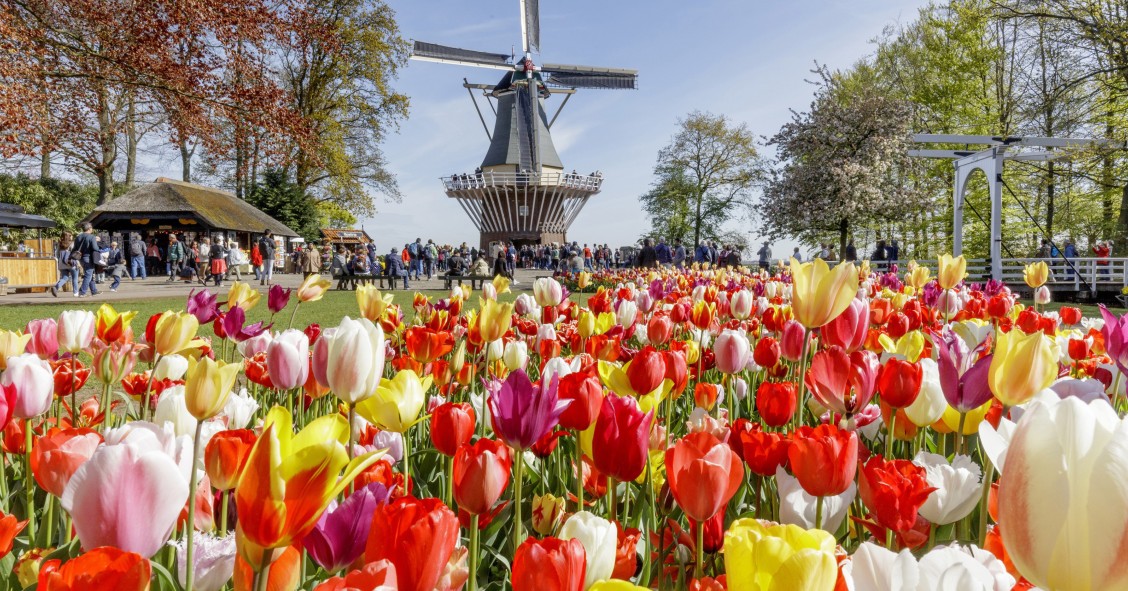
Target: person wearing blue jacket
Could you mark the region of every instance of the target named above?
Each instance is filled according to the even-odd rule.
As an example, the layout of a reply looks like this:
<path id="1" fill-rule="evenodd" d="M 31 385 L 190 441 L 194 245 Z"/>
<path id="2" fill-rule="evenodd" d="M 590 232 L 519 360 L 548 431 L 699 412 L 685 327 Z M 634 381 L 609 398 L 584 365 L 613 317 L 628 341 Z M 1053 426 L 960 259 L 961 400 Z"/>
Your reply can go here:
<path id="1" fill-rule="evenodd" d="M 408 272 L 404 265 L 402 258 L 400 254 L 394 246 L 389 254 L 385 256 L 385 267 L 384 271 L 385 275 L 391 278 L 391 287 L 394 289 L 396 277 L 403 277 L 403 289 L 409 289 L 408 280 Z"/>

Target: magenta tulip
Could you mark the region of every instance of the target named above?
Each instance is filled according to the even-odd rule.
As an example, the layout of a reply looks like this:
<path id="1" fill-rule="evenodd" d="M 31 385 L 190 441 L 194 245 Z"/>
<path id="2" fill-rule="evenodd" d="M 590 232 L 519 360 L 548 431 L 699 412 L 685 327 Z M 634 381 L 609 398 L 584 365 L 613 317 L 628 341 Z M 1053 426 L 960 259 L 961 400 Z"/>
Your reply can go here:
<path id="1" fill-rule="evenodd" d="M 989 341 L 985 341 L 971 351 L 962 338 L 947 329 L 943 334 L 933 335 L 934 348 L 937 352 L 937 363 L 941 388 L 948 404 L 959 412 L 967 412 L 980 407 L 992 398 L 992 394 L 988 378 L 992 355 L 980 356 L 981 349 L 989 345 Z"/>
<path id="2" fill-rule="evenodd" d="M 53 319 L 37 319 L 29 322 L 25 328 L 25 334 L 31 335 L 31 340 L 27 343 L 26 351 L 36 355 L 43 359 L 53 359 L 58 355 L 59 346 L 57 332 L 57 322 Z"/>
<path id="3" fill-rule="evenodd" d="M 489 386 L 491 390 L 488 402 L 494 431 L 500 439 L 518 451 L 529 449 L 545 435 L 558 425 L 560 415 L 572 401 L 561 401 L 558 396 L 558 377 L 553 375 L 547 385 L 542 383 L 534 384 L 523 370 L 518 369 L 510 373 L 504 382 L 495 382 Z"/>
<path id="4" fill-rule="evenodd" d="M 267 348 L 267 366 L 271 382 L 277 388 L 281 390 L 289 390 L 302 385 L 306 382 L 309 368 L 309 339 L 301 330 L 289 329 L 277 335 Z"/>
<path id="5" fill-rule="evenodd" d="M 268 292 L 268 308 L 272 313 L 276 313 L 284 309 L 288 305 L 293 289 L 283 288 L 277 284 L 272 286 Z"/>
<path id="6" fill-rule="evenodd" d="M 1100 308 L 1104 323 L 1101 332 L 1104 338 L 1106 352 L 1122 373 L 1128 373 L 1128 315 L 1118 317 L 1109 312 L 1105 306 L 1101 304 Z"/>
<path id="7" fill-rule="evenodd" d="M 7 369 L 0 374 L 0 387 L 14 391 L 14 402 L 11 413 L 15 418 L 26 419 L 41 415 L 50 408 L 54 391 L 54 380 L 52 368 L 48 362 L 30 353 L 7 358 Z"/>
<path id="8" fill-rule="evenodd" d="M 263 326 L 262 320 L 252 325 L 245 325 L 245 311 L 240 307 L 236 307 L 229 310 L 222 318 L 223 328 L 228 338 L 238 342 L 242 342 L 255 337 L 268 330 L 273 325 L 267 326 Z"/>
<path id="9" fill-rule="evenodd" d="M 197 318 L 199 324 L 204 325 L 210 323 L 218 317 L 218 307 L 216 294 L 205 289 L 198 292 L 193 289 L 189 294 L 186 307 L 187 312 L 191 314 Z"/>
<path id="10" fill-rule="evenodd" d="M 375 511 L 380 506 L 387 503 L 390 497 L 388 489 L 381 483 L 372 483 L 357 490 L 338 505 L 336 501 L 332 501 L 326 511 L 322 514 L 313 530 L 305 537 L 302 543 L 312 560 L 329 572 L 341 570 L 355 561 L 364 553 Z"/>
<path id="11" fill-rule="evenodd" d="M 103 546 L 110 546 L 149 557 L 155 555 L 167 542 L 188 499 L 188 484 L 176 463 L 163 449 L 148 445 L 127 443 L 100 446 L 89 459 L 78 468 L 65 488 L 61 501 L 63 507 L 72 517 L 75 530 L 83 548 L 87 550 Z"/>

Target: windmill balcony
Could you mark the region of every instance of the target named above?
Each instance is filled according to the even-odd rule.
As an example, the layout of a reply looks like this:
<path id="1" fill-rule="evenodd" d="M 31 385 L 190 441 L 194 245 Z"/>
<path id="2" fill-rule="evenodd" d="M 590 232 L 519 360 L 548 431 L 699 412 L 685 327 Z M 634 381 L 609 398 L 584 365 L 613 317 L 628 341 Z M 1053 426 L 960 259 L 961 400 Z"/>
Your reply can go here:
<path id="1" fill-rule="evenodd" d="M 602 173 L 584 174 L 557 172 L 527 173 L 505 173 L 487 171 L 442 177 L 445 188 L 449 193 L 476 189 L 498 187 L 515 187 L 536 186 L 567 189 L 596 193 L 600 191 L 603 178 Z"/>

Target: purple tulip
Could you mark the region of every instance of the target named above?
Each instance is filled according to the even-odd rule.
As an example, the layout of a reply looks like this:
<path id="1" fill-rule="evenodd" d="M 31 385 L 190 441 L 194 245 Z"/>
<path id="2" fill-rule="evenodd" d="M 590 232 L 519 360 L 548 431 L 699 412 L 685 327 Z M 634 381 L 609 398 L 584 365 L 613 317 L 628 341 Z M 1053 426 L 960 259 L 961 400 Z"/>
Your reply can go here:
<path id="1" fill-rule="evenodd" d="M 1100 308 L 1104 323 L 1101 330 L 1104 340 L 1106 352 L 1122 373 L 1128 373 L 1128 324 L 1128 316 L 1122 316 L 1118 318 L 1110 312 L 1105 306 L 1101 304 Z"/>
<path id="2" fill-rule="evenodd" d="M 236 307 L 229 310 L 224 316 L 222 320 L 225 332 L 229 338 L 237 342 L 242 342 L 255 337 L 269 329 L 273 325 L 263 326 L 262 320 L 252 325 L 245 326 L 245 312 L 240 307 Z"/>
<path id="3" fill-rule="evenodd" d="M 282 288 L 280 285 L 275 284 L 268 290 L 268 308 L 272 313 L 276 313 L 284 309 L 288 305 L 293 289 Z"/>
<path id="4" fill-rule="evenodd" d="M 205 289 L 198 292 L 193 289 L 189 294 L 186 308 L 188 312 L 197 318 L 199 324 L 204 325 L 211 323 L 218 315 L 217 295 Z"/>
<path id="5" fill-rule="evenodd" d="M 513 448 L 520 451 L 530 448 L 558 424 L 560 415 L 572 401 L 560 401 L 558 397 L 558 378 L 554 375 L 548 384 L 533 384 L 523 370 L 518 369 L 510 373 L 505 382 L 495 382 L 491 385 L 488 403 L 492 419 L 493 429 L 500 439 Z"/>
<path id="6" fill-rule="evenodd" d="M 938 354 L 937 362 L 941 388 L 948 403 L 959 412 L 967 412 L 983 405 L 991 399 L 992 393 L 989 387 L 988 376 L 992 355 L 979 358 L 980 351 L 986 344 L 986 340 L 971 351 L 961 337 L 947 329 L 942 334 L 933 334 L 933 342 Z"/>
<path id="7" fill-rule="evenodd" d="M 305 537 L 302 543 L 312 560 L 329 572 L 335 572 L 343 569 L 358 559 L 364 552 L 375 510 L 389 500 L 389 492 L 385 486 L 379 483 L 373 483 L 357 490 L 338 506 L 334 500 L 321 516 L 313 530 Z"/>

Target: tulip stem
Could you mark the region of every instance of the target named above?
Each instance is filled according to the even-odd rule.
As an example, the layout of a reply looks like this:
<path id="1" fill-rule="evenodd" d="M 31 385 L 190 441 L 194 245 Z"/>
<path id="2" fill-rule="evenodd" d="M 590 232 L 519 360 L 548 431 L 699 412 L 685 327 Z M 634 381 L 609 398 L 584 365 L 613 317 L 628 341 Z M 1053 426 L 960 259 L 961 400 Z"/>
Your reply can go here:
<path id="1" fill-rule="evenodd" d="M 966 412 L 960 412 L 958 427 L 955 434 L 955 443 L 953 451 L 953 458 L 960 454 L 963 441 L 963 433 L 966 420 Z"/>
<path id="2" fill-rule="evenodd" d="M 8 510 L 8 496 L 7 473 L 7 453 L 0 450 L 0 510 L 7 514 Z"/>
<path id="3" fill-rule="evenodd" d="M 453 508 L 453 457 L 448 457 L 446 460 L 446 469 L 444 493 L 444 503 Z"/>
<path id="4" fill-rule="evenodd" d="M 150 404 L 153 379 L 157 367 L 161 358 L 161 356 L 158 352 L 154 357 L 152 368 L 150 370 L 148 379 L 142 395 L 142 405 L 139 414 L 142 420 L 145 420 Z M 72 377 L 74 372 L 72 366 Z"/>
<path id="5" fill-rule="evenodd" d="M 71 390 L 70 394 L 71 402 L 71 407 L 70 411 L 73 425 L 74 421 L 74 417 L 76 410 L 76 370 L 75 361 L 76 354 L 72 353 L 70 358 L 71 372 Z"/>
<path id="6" fill-rule="evenodd" d="M 609 476 L 607 478 L 607 488 L 608 510 L 609 520 L 614 523 L 617 518 L 617 496 L 616 483 L 613 477 Z"/>
<path id="7" fill-rule="evenodd" d="M 979 507 L 980 518 L 978 530 L 978 544 L 981 548 L 985 545 L 986 537 L 987 524 L 989 517 L 988 507 L 989 501 L 989 497 L 995 469 L 993 464 L 990 460 L 985 458 L 985 463 L 983 479 L 983 485 Z"/>
<path id="8" fill-rule="evenodd" d="M 805 376 L 808 359 L 808 350 L 810 339 L 805 327 L 803 330 L 803 343 L 801 350 L 799 372 L 797 377 L 798 397 L 798 408 L 793 418 L 795 422 L 793 428 L 802 425 L 804 410 L 806 407 L 806 393 Z"/>
<path id="9" fill-rule="evenodd" d="M 575 450 L 574 454 L 575 458 L 576 483 L 575 484 L 577 503 L 577 511 L 582 511 L 584 506 L 583 465 L 582 458 L 583 454 L 581 442 L 581 431 L 575 431 Z"/>
<path id="10" fill-rule="evenodd" d="M 103 414 L 103 421 L 101 431 L 104 439 L 105 432 L 112 427 L 112 413 L 110 412 L 111 400 L 111 385 L 107 383 L 103 385 L 103 389 L 101 399 L 101 410 Z M 72 418 L 72 423 L 74 422 L 73 417 Z M 74 411 L 72 409 L 72 415 Z"/>
<path id="11" fill-rule="evenodd" d="M 411 463 L 410 459 L 411 455 L 411 441 L 410 428 L 404 430 L 402 439 L 403 441 L 403 471 L 405 479 L 405 486 L 409 485 L 409 483 L 411 476 Z"/>
<path id="12" fill-rule="evenodd" d="M 824 500 L 824 496 L 817 496 L 816 501 L 815 529 L 823 529 L 823 520 Z"/>
<path id="13" fill-rule="evenodd" d="M 194 544 L 193 540 L 196 503 L 197 471 L 196 467 L 199 461 L 199 446 L 202 435 L 204 421 L 200 420 L 197 424 L 193 441 L 193 457 L 191 466 L 188 501 L 188 512 L 186 530 L 185 591 L 192 591 L 194 579 Z"/>
<path id="14" fill-rule="evenodd" d="M 895 440 L 895 430 L 898 408 L 892 407 L 890 414 L 890 420 L 888 424 L 888 430 L 885 445 L 885 455 L 888 459 L 893 457 L 893 448 Z"/>
<path id="15" fill-rule="evenodd" d="M 351 402 L 347 404 L 348 412 L 349 429 L 348 430 L 348 439 L 347 456 L 350 462 L 353 458 L 353 445 L 354 441 L 353 432 L 353 427 L 355 420 L 355 407 Z"/>
<path id="16" fill-rule="evenodd" d="M 53 541 L 53 527 L 55 499 L 53 495 L 48 494 L 46 500 L 47 504 L 46 511 L 40 533 L 44 536 L 44 548 L 51 548 Z"/>
<path id="17" fill-rule="evenodd" d="M 704 569 L 703 565 L 704 559 L 704 535 L 705 523 L 697 523 L 696 540 L 696 554 L 695 577 L 697 579 L 701 579 L 704 575 Z"/>
<path id="18" fill-rule="evenodd" d="M 522 511 L 523 490 L 524 462 L 523 450 L 518 449 L 514 449 L 514 462 L 513 466 L 514 488 L 514 508 L 513 553 L 515 554 L 522 540 L 523 534 Z"/>
<path id="19" fill-rule="evenodd" d="M 476 514 L 471 515 L 469 538 L 469 568 L 468 587 L 469 591 L 476 591 L 478 582 L 477 579 L 477 574 L 479 555 L 479 516 Z"/>
<path id="20" fill-rule="evenodd" d="M 230 491 L 221 491 L 221 510 L 219 526 L 219 531 L 220 537 L 226 536 L 227 530 L 227 524 L 228 508 L 230 496 Z"/>
<path id="21" fill-rule="evenodd" d="M 29 547 L 35 548 L 35 535 L 36 523 L 34 517 L 35 506 L 34 505 L 34 492 L 35 482 L 32 475 L 31 460 L 31 454 L 33 442 L 33 437 L 31 419 L 24 419 L 25 443 L 25 458 L 26 460 L 24 477 L 25 485 L 27 530 L 29 543 Z"/>
<path id="22" fill-rule="evenodd" d="M 263 556 L 259 572 L 255 574 L 255 578 L 254 591 L 267 591 L 271 561 L 272 549 L 262 549 Z"/>
<path id="23" fill-rule="evenodd" d="M 292 312 L 287 329 L 291 329 L 295 320 L 298 309 L 300 308 L 301 301 L 300 299 L 296 301 L 294 310 Z"/>

